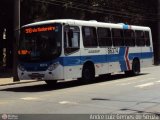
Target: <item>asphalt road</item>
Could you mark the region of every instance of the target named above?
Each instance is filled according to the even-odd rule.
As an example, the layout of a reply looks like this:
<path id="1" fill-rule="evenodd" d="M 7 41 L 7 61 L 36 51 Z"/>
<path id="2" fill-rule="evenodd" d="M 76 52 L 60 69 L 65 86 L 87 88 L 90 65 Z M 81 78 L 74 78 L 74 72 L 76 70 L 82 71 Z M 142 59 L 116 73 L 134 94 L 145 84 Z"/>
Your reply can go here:
<path id="1" fill-rule="evenodd" d="M 0 86 L 0 113 L 25 114 L 92 114 L 96 113 L 103 114 L 120 114 L 128 114 L 147 113 L 160 114 L 160 66 L 154 66 L 154 67 L 142 69 L 142 74 L 138 76 L 130 77 L 123 74 L 119 74 L 108 77 L 101 77 L 97 78 L 94 82 L 87 84 L 83 84 L 77 81 L 63 82 L 59 83 L 54 87 L 48 87 L 43 81 L 37 82 L 26 83 Z"/>

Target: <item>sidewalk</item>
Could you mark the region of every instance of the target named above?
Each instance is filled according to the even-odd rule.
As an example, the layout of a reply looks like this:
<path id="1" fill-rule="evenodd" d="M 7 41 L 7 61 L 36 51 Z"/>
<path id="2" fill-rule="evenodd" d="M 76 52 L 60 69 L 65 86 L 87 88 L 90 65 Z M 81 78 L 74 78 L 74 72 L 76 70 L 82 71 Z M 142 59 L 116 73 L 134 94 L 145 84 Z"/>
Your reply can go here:
<path id="1" fill-rule="evenodd" d="M 0 86 L 5 86 L 10 85 L 21 84 L 26 83 L 37 82 L 34 80 L 24 80 L 16 82 L 13 82 L 13 77 L 8 77 L 10 78 L 0 78 Z"/>
<path id="2" fill-rule="evenodd" d="M 24 80 L 16 82 L 13 82 L 13 76 L 11 72 L 2 72 L 1 70 L 0 75 L 0 86 L 12 85 L 17 84 L 21 84 L 26 83 L 37 82 L 34 80 Z"/>
<path id="3" fill-rule="evenodd" d="M 0 78 L 0 86 L 9 84 L 13 83 L 13 77 L 8 77 L 10 78 Z"/>

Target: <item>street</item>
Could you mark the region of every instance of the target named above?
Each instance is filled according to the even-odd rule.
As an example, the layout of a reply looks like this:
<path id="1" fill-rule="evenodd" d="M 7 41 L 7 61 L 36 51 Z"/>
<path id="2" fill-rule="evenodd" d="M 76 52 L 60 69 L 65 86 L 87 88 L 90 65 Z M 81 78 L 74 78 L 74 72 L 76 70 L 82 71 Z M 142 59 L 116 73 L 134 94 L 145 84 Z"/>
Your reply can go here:
<path id="1" fill-rule="evenodd" d="M 160 66 L 154 66 L 149 68 L 145 68 L 140 71 L 142 71 L 141 75 L 132 77 L 127 76 L 123 74 L 119 74 L 106 77 L 100 77 L 95 81 L 91 83 L 87 84 L 83 84 L 78 81 L 60 82 L 56 86 L 50 87 L 46 85 L 44 81 L 35 82 L 35 81 L 31 82 L 18 84 L 14 84 L 0 85 L 0 113 L 25 114 L 85 114 L 92 114 L 96 113 L 103 114 L 128 114 L 147 113 L 160 114 Z"/>

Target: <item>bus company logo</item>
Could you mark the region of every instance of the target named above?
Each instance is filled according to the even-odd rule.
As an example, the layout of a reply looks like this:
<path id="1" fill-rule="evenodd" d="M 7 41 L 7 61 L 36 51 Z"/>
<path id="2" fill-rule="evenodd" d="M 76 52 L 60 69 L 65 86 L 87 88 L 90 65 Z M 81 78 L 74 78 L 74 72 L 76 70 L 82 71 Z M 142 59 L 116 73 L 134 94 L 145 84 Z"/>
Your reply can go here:
<path id="1" fill-rule="evenodd" d="M 2 114 L 2 120 L 18 120 L 19 119 L 18 115 L 8 114 Z"/>
<path id="2" fill-rule="evenodd" d="M 8 119 L 8 115 L 6 114 L 2 114 L 2 120 L 7 120 Z"/>

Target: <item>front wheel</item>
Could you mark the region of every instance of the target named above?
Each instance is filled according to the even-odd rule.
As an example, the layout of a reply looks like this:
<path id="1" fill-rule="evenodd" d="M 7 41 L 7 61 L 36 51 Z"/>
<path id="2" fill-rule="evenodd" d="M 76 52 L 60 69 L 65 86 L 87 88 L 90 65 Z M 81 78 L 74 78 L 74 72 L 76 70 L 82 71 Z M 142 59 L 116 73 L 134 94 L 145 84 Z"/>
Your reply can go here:
<path id="1" fill-rule="evenodd" d="M 56 80 L 45 80 L 46 84 L 50 86 L 55 86 L 57 82 Z"/>

